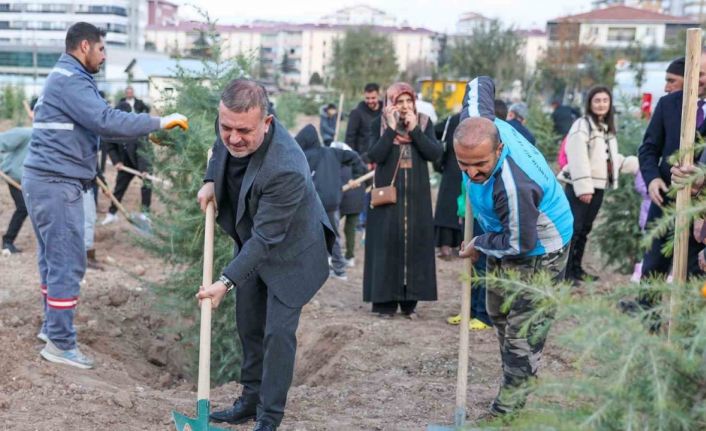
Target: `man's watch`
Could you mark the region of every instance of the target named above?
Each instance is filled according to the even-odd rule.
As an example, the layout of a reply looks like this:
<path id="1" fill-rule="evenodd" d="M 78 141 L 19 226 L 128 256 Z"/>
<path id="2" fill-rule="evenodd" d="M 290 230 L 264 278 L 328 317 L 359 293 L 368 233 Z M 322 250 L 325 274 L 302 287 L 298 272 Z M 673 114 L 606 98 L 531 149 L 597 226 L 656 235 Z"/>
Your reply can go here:
<path id="1" fill-rule="evenodd" d="M 224 275 L 223 274 L 219 277 L 219 281 L 223 283 L 227 288 L 227 289 L 226 293 L 230 292 L 235 286 L 235 284 L 229 279 Z"/>

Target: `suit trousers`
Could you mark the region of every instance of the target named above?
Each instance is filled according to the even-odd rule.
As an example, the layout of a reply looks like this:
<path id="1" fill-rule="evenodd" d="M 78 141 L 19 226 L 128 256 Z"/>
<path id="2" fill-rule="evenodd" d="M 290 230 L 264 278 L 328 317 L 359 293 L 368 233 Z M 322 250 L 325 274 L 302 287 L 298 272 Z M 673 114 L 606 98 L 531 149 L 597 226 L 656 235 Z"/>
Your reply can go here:
<path id="1" fill-rule="evenodd" d="M 257 278 L 237 287 L 236 302 L 236 321 L 243 352 L 243 359 L 241 367 L 241 383 L 243 387 L 243 396 L 248 402 L 257 401 L 257 419 L 279 426 L 283 418 L 287 395 L 293 376 L 297 341 L 296 333 L 302 308 L 291 308 L 282 303 L 267 287 L 261 279 Z"/>
<path id="2" fill-rule="evenodd" d="M 653 240 L 649 249 L 644 256 L 642 267 L 642 280 L 645 281 L 650 278 L 661 276 L 665 276 L 670 272 L 672 263 L 672 258 L 664 255 L 662 249 L 665 243 L 669 240 L 669 236 L 657 238 Z M 690 226 L 689 233 L 687 268 L 688 276 L 699 276 L 703 274 L 698 265 L 698 253 L 705 247 L 697 241 L 691 233 L 692 230 Z M 647 225 L 649 228 L 650 223 L 662 217 L 663 213 L 662 209 L 658 206 L 652 203 L 649 208 L 647 219 Z M 658 299 L 648 292 L 639 296 L 638 301 L 646 308 L 651 308 Z"/>

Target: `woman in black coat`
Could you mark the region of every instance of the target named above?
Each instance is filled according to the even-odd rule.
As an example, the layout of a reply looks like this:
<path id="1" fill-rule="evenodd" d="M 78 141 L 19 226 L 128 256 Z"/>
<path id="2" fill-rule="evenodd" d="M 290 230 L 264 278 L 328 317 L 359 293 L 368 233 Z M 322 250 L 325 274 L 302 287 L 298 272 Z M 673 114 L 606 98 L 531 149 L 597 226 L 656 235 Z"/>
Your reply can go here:
<path id="1" fill-rule="evenodd" d="M 377 164 L 374 180 L 375 187 L 396 186 L 397 202 L 369 209 L 366 227 L 365 259 L 363 292 L 364 302 L 373 302 L 372 311 L 386 318 L 394 315 L 399 307 L 406 316 L 413 318 L 418 300 L 432 301 L 437 299 L 431 195 L 427 162 L 437 160 L 442 156 L 442 148 L 435 138 L 433 125 L 429 118 L 416 110 L 414 89 L 406 83 L 397 83 L 388 88 L 386 106 L 382 117 L 372 123 L 371 136 L 376 137 L 376 141 L 371 143 L 368 153 L 370 161 Z"/>
<path id="2" fill-rule="evenodd" d="M 463 238 L 463 228 L 458 215 L 457 200 L 461 192 L 461 172 L 455 154 L 453 146 L 453 135 L 459 123 L 460 114 L 456 114 L 436 126 L 437 135 L 445 143 L 443 156 L 434 165 L 435 170 L 442 174 L 435 210 L 434 222 L 435 234 L 435 244 L 439 249 L 438 257 L 448 259 L 453 255 L 453 251 L 460 246 Z"/>

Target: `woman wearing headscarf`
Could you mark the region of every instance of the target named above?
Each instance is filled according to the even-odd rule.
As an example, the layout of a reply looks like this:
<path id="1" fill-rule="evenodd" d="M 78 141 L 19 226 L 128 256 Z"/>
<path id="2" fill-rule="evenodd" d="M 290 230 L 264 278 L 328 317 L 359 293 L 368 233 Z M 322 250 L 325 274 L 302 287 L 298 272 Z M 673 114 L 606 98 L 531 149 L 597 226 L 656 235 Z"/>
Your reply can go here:
<path id="1" fill-rule="evenodd" d="M 415 92 L 409 84 L 397 83 L 389 87 L 382 116 L 371 124 L 371 143 L 368 153 L 369 160 L 376 164 L 373 194 L 376 188 L 396 186 L 396 202 L 369 209 L 366 230 L 363 296 L 365 302 L 372 302 L 372 311 L 383 317 L 391 317 L 400 309 L 405 316 L 414 319 L 417 301 L 435 301 L 437 297 L 434 245 L 434 233 L 428 167 L 428 162 L 438 160 L 442 154 L 442 146 L 436 141 L 433 124 L 426 115 L 418 113 L 415 104 Z"/>

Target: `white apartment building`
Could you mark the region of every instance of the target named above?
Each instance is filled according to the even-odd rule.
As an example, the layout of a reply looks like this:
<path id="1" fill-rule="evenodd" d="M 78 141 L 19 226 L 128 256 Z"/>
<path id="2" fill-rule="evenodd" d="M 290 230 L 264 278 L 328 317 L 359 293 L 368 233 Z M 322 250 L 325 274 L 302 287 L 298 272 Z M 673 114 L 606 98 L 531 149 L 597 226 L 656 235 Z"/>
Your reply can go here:
<path id="1" fill-rule="evenodd" d="M 547 23 L 547 28 L 550 44 L 562 40 L 576 41 L 581 44 L 607 49 L 616 48 L 626 48 L 636 44 L 648 47 L 662 48 L 668 43 L 670 39 L 677 36 L 681 30 L 698 25 L 697 21 L 691 18 L 669 15 L 646 9 L 618 5 L 594 10 L 586 13 L 562 17 L 551 20 Z"/>
<path id="2" fill-rule="evenodd" d="M 230 57 L 241 55 L 258 60 L 270 75 L 279 74 L 287 85 L 307 86 L 314 72 L 326 80 L 329 74 L 335 41 L 343 37 L 348 30 L 355 30 L 357 26 L 337 24 L 307 24 L 266 23 L 257 25 L 233 26 L 217 26 L 216 30 L 220 36 L 225 56 Z M 387 35 L 394 44 L 398 67 L 404 72 L 408 67 L 421 63 L 436 63 L 439 51 L 437 34 L 424 28 L 402 27 L 372 26 L 374 31 Z M 204 24 L 191 22 L 172 26 L 147 26 L 146 37 L 148 42 L 156 51 L 183 55 L 188 54 L 201 32 L 206 29 Z M 281 67 L 286 54 L 289 72 L 283 74 Z"/>
<path id="3" fill-rule="evenodd" d="M 318 22 L 323 24 L 344 25 L 362 25 L 385 26 L 397 26 L 397 20 L 394 16 L 387 13 L 382 10 L 361 4 L 343 8 L 321 18 Z"/>

